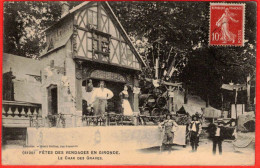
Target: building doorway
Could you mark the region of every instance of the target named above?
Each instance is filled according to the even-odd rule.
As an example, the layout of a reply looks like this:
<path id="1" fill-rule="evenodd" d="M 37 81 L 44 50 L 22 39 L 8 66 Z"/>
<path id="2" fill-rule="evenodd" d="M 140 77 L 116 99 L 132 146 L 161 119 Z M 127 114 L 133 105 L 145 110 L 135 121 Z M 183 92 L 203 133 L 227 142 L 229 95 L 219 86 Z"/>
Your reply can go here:
<path id="1" fill-rule="evenodd" d="M 51 85 L 47 88 L 48 92 L 48 114 L 50 115 L 54 115 L 58 114 L 58 98 L 57 85 Z"/>
<path id="2" fill-rule="evenodd" d="M 121 111 L 121 100 L 119 95 L 122 90 L 123 92 L 124 84 L 124 83 L 115 82 L 105 81 L 106 85 L 106 88 L 110 89 L 113 93 L 114 94 L 113 98 L 109 99 L 107 103 L 107 111 L 110 112 L 120 113 Z"/>

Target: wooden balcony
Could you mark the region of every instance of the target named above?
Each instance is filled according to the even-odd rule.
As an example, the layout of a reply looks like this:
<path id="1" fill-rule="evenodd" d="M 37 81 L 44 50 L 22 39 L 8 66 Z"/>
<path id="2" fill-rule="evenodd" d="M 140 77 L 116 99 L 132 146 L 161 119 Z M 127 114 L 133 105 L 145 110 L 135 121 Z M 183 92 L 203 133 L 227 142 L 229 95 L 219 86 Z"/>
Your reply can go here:
<path id="1" fill-rule="evenodd" d="M 42 112 L 41 111 L 41 104 L 31 103 L 27 102 L 15 101 L 9 101 L 3 100 L 2 103 L 2 126 L 7 127 L 30 127 L 32 126 L 37 127 L 40 125 Z"/>

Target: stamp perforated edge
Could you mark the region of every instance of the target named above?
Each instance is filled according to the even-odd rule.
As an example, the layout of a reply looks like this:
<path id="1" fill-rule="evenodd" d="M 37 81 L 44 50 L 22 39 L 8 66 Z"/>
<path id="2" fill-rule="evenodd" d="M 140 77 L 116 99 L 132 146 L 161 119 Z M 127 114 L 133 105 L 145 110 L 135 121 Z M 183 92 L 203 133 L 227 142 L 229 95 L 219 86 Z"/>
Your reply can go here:
<path id="1" fill-rule="evenodd" d="M 213 2 L 213 3 L 211 2 L 209 6 L 209 25 L 208 42 L 208 46 L 211 47 L 244 47 L 245 39 L 245 18 L 246 4 L 244 3 L 225 3 L 221 2 L 219 3 Z M 243 17 L 242 33 L 243 31 L 242 40 L 242 45 L 224 45 L 214 44 L 210 44 L 211 28 L 211 5 L 239 5 L 243 6 L 243 14 L 242 19 Z"/>

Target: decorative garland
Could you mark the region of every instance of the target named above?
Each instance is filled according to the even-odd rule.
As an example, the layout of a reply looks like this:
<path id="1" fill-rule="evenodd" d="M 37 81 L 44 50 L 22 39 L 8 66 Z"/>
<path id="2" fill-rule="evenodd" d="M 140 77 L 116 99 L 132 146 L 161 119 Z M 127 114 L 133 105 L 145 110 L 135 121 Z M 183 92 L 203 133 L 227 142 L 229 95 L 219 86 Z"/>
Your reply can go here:
<path id="1" fill-rule="evenodd" d="M 63 128 L 65 128 L 66 124 L 66 119 L 64 115 L 64 114 L 59 113 L 58 115 L 49 115 L 45 118 L 48 119 L 50 125 L 48 126 L 53 127 L 55 126 L 58 127 L 59 123 L 61 123 Z"/>

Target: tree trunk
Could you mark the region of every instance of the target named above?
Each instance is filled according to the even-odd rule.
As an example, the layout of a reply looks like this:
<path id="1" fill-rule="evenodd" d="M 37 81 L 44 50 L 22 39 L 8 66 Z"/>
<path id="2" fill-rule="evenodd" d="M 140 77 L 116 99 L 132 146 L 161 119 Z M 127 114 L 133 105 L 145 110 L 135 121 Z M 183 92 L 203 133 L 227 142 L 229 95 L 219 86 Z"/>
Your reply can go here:
<path id="1" fill-rule="evenodd" d="M 186 84 L 185 86 L 184 99 L 184 104 L 187 104 L 188 102 L 188 88 Z"/>
<path id="2" fill-rule="evenodd" d="M 209 107 L 209 98 L 208 93 L 206 97 L 207 97 L 206 103 L 206 107 Z"/>

